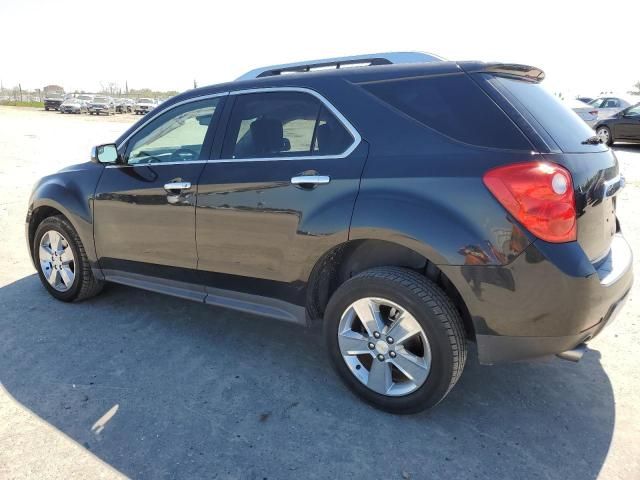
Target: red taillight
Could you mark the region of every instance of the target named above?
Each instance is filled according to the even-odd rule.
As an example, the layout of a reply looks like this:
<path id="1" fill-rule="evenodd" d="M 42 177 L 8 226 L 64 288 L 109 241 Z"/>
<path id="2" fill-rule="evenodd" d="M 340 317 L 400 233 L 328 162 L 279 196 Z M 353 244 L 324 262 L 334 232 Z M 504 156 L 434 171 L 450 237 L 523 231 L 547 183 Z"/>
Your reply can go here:
<path id="1" fill-rule="evenodd" d="M 527 162 L 498 167 L 487 172 L 483 178 L 484 183 L 506 210 L 535 236 L 545 241 L 557 243 L 576 241 L 576 214 L 573 185 L 570 173 L 559 165 L 543 162 Z"/>
<path id="2" fill-rule="evenodd" d="M 598 110 L 593 110 L 589 112 L 591 115 L 596 116 L 598 115 Z"/>

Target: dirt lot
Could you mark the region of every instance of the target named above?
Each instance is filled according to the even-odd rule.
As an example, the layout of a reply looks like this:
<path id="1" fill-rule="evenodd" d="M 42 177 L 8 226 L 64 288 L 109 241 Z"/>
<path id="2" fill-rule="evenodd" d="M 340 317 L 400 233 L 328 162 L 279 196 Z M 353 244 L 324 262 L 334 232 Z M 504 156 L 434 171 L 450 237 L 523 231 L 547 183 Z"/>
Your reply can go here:
<path id="1" fill-rule="evenodd" d="M 640 479 L 640 295 L 638 281 L 621 318 L 595 341 L 579 365 L 557 360 L 483 367 L 471 355 L 461 381 L 446 400 L 432 412 L 401 418 L 376 411 L 354 398 L 332 372 L 316 331 L 114 285 L 94 300 L 78 304 L 55 302 L 41 287 L 26 253 L 23 225 L 29 191 L 38 176 L 87 159 L 91 144 L 111 141 L 137 117 L 131 116 L 101 117 L 59 115 L 52 112 L 0 107 L 0 229 L 5 246 L 0 257 L 0 478 L 111 478 L 122 476 L 141 478 L 385 478 L 392 479 L 455 478 Z M 619 214 L 628 239 L 640 253 L 640 145 L 616 148 L 628 182 L 619 202 Z"/>

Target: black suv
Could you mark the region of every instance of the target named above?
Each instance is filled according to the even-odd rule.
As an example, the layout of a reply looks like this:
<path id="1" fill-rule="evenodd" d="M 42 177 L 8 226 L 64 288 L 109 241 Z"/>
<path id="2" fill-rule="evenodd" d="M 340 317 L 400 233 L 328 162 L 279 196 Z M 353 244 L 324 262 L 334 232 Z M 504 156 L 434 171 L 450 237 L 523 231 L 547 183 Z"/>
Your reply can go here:
<path id="1" fill-rule="evenodd" d="M 522 65 L 445 61 L 425 55 L 393 54 L 314 62 L 259 69 L 234 82 L 193 90 L 170 99 L 128 130 L 114 143 L 93 148 L 92 160 L 44 178 L 34 187 L 25 224 L 29 248 L 43 285 L 57 299 L 74 302 L 96 295 L 106 280 L 283 320 L 304 323 L 322 322 L 329 354 L 339 374 L 353 391 L 379 408 L 398 413 L 414 412 L 439 403 L 463 373 L 468 341 L 476 342 L 480 363 L 489 363 L 555 354 L 578 361 L 588 341 L 616 316 L 632 285 L 632 255 L 616 217 L 616 196 L 623 184 L 614 152 L 596 139 L 582 120 L 541 87 L 542 70 Z"/>

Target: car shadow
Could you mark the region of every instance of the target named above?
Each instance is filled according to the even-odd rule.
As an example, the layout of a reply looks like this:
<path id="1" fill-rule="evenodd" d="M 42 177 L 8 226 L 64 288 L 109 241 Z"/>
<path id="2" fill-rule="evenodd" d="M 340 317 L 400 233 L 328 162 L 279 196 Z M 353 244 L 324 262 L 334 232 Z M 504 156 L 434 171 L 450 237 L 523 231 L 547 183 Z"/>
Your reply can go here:
<path id="1" fill-rule="evenodd" d="M 640 152 L 640 143 L 615 143 L 611 148 L 615 151 L 629 152 L 636 153 Z"/>
<path id="2" fill-rule="evenodd" d="M 602 467 L 611 442 L 615 418 L 615 404 L 611 384 L 599 360 L 599 351 L 589 351 L 578 365 L 555 360 L 484 367 L 477 364 L 472 350 L 464 374 L 449 396 L 432 411 L 410 416 L 395 416 L 375 410 L 355 398 L 332 372 L 318 331 L 121 286 L 111 286 L 97 298 L 78 304 L 66 304 L 49 298 L 34 274 L 1 288 L 0 382 L 15 400 L 117 470 L 130 477 L 269 478 L 445 478 L 536 478 L 595 479 Z"/>

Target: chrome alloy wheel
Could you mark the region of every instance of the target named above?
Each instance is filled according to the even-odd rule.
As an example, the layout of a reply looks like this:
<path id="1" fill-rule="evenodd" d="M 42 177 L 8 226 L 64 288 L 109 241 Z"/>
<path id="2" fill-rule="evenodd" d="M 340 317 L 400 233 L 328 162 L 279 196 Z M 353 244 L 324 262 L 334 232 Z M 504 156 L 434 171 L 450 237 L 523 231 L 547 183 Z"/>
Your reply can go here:
<path id="1" fill-rule="evenodd" d="M 71 248 L 67 240 L 58 232 L 54 230 L 48 230 L 41 238 L 39 248 L 39 258 L 40 264 L 44 277 L 55 290 L 62 292 L 69 290 L 72 286 L 75 278 L 75 259 Z"/>
<path id="2" fill-rule="evenodd" d="M 368 388 L 380 394 L 390 396 L 401 396 L 409 394 L 422 386 L 427 379 L 431 366 L 431 350 L 425 333 L 418 321 L 404 308 L 386 299 L 367 297 L 354 302 L 346 309 L 341 318 L 338 329 L 338 340 L 340 351 L 345 362 L 355 377 Z"/>
<path id="3" fill-rule="evenodd" d="M 596 133 L 597 135 L 604 144 L 608 145 L 610 140 L 610 133 L 608 129 L 604 127 L 602 127 L 598 129 Z"/>

